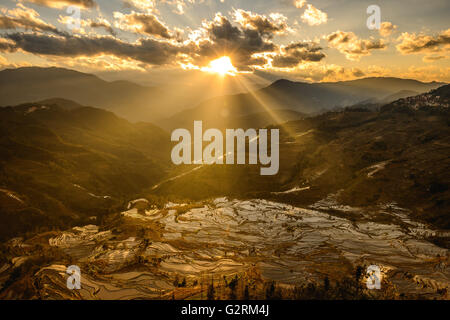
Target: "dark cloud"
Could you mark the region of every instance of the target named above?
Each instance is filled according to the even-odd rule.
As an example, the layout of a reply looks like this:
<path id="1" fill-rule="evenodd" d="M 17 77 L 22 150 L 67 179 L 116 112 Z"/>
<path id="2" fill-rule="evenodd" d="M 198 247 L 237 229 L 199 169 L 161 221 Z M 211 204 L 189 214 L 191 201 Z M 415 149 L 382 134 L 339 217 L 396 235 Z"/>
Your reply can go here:
<path id="1" fill-rule="evenodd" d="M 65 57 L 90 56 L 96 56 L 102 54 L 108 54 L 125 59 L 129 58 L 149 64 L 154 65 L 164 65 L 174 63 L 176 56 L 180 53 L 186 52 L 187 48 L 178 46 L 171 43 L 159 41 L 151 39 L 143 39 L 134 44 L 129 43 L 118 40 L 112 37 L 87 37 L 67 35 L 68 36 L 53 36 L 44 34 L 30 33 L 15 33 L 4 36 L 9 40 L 13 41 L 16 47 L 30 53 L 44 55 L 51 55 Z"/>
<path id="2" fill-rule="evenodd" d="M 273 62 L 275 66 L 288 68 L 297 66 L 300 62 L 311 61 L 320 61 L 325 57 L 317 43 L 307 42 L 293 43 L 280 49 L 267 35 L 268 30 L 234 25 L 223 15 L 217 14 L 212 21 L 204 21 L 201 29 L 195 31 L 200 36 L 195 40 L 188 40 L 183 42 L 173 38 L 169 31 L 162 23 L 157 27 L 159 20 L 153 20 L 148 13 L 142 15 L 133 13 L 130 15 L 123 15 L 118 18 L 145 17 L 145 25 L 148 31 L 144 34 L 159 35 L 159 37 L 143 38 L 133 43 L 127 42 L 111 36 L 94 36 L 83 34 L 78 35 L 66 34 L 53 35 L 43 30 L 36 32 L 19 32 L 3 35 L 3 38 L 8 40 L 8 45 L 3 45 L 4 50 L 12 50 L 19 49 L 32 54 L 65 57 L 93 57 L 105 54 L 124 59 L 131 59 L 147 65 L 172 65 L 181 63 L 199 68 L 207 66 L 213 60 L 225 55 L 230 57 L 234 66 L 240 71 L 251 71 L 257 66 L 269 65 L 268 56 L 274 57 Z M 103 28 L 113 34 L 114 31 L 106 20 L 101 19 L 96 21 L 86 20 L 81 21 L 88 26 L 95 28 Z"/>
<path id="3" fill-rule="evenodd" d="M 257 30 L 260 34 L 271 38 L 273 35 L 285 33 L 289 28 L 286 22 L 287 18 L 279 14 L 272 14 L 270 19 L 263 15 L 254 14 L 254 13 L 240 9 L 234 11 L 234 15 L 235 19 L 242 27 L 247 28 L 251 28 Z"/>
<path id="4" fill-rule="evenodd" d="M 325 54 L 321 52 L 322 48 L 317 45 L 319 44 L 312 42 L 296 42 L 298 43 L 293 43 L 283 48 L 282 49 L 282 54 L 279 54 L 273 57 L 272 66 L 280 68 L 290 68 L 295 67 L 302 62 L 306 61 L 311 62 L 316 62 L 320 61 L 325 58 Z"/>
<path id="5" fill-rule="evenodd" d="M 133 12 L 130 14 L 125 15 L 119 12 L 115 12 L 114 16 L 118 21 L 116 22 L 116 26 L 123 30 L 126 30 L 148 35 L 155 36 L 161 38 L 167 39 L 171 39 L 175 38 L 167 26 L 158 19 L 154 14 L 150 13 L 141 13 Z"/>
<path id="6" fill-rule="evenodd" d="M 91 21 L 89 25 L 92 28 L 101 28 L 105 30 L 111 34 L 111 35 L 116 36 L 116 31 L 115 33 L 114 29 L 111 27 L 112 26 L 104 21 Z"/>
<path id="7" fill-rule="evenodd" d="M 365 73 L 361 70 L 357 68 L 356 68 L 352 70 L 352 74 L 356 77 L 361 77 L 365 76 Z"/>
<path id="8" fill-rule="evenodd" d="M 208 36 L 199 42 L 193 56 L 195 64 L 200 65 L 204 65 L 212 59 L 225 55 L 231 56 L 234 65 L 237 69 L 242 71 L 247 70 L 251 70 L 251 66 L 263 65 L 267 63 L 266 59 L 262 57 L 256 57 L 253 55 L 268 52 L 272 52 L 278 49 L 276 45 L 264 38 L 258 30 L 246 28 L 241 28 L 232 25 L 228 19 L 222 15 L 217 14 L 213 22 L 204 23 L 204 30 Z"/>

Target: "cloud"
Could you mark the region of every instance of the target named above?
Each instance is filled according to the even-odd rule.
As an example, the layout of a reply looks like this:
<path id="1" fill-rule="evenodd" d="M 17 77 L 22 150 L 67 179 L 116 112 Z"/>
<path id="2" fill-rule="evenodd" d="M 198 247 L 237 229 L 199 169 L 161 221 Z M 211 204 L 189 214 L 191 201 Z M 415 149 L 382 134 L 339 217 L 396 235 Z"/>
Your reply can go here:
<path id="1" fill-rule="evenodd" d="M 153 12 L 157 11 L 156 8 L 156 0 L 123 0 L 124 4 L 128 7 L 134 8 L 136 9 L 145 11 L 149 12 Z"/>
<path id="2" fill-rule="evenodd" d="M 450 78 L 450 67 L 438 67 L 435 65 L 428 65 L 423 67 L 411 66 L 405 71 L 399 72 L 397 76 L 405 78 L 416 79 L 423 81 L 437 81 L 448 82 Z"/>
<path id="3" fill-rule="evenodd" d="M 114 18 L 118 20 L 115 22 L 115 26 L 123 30 L 132 31 L 137 33 L 144 34 L 166 39 L 171 39 L 175 38 L 175 36 L 164 23 L 159 20 L 154 14 L 150 13 L 138 13 L 133 11 L 132 13 L 128 14 L 124 14 L 120 12 L 114 12 Z"/>
<path id="4" fill-rule="evenodd" d="M 39 13 L 32 9 L 27 7 L 20 3 L 18 3 L 16 8 L 10 10 L 3 8 L 0 11 L 2 15 L 0 18 L 0 29 L 21 29 L 37 31 L 44 31 L 51 32 L 57 34 L 62 34 L 57 28 L 52 25 L 45 22 L 39 18 Z"/>
<path id="5" fill-rule="evenodd" d="M 233 25 L 229 19 L 218 12 L 213 21 L 204 21 L 201 29 L 194 32 L 196 46 L 196 52 L 191 55 L 191 64 L 198 66 L 203 66 L 213 59 L 225 55 L 230 56 L 235 67 L 240 71 L 252 71 L 256 68 L 272 67 L 281 68 L 293 68 L 302 63 L 321 61 L 325 56 L 316 42 L 296 42 L 280 47 L 271 41 L 274 35 L 285 32 L 289 29 L 283 16 L 274 13 L 268 17 L 241 10 L 234 10 L 233 16 L 238 25 Z"/>
<path id="6" fill-rule="evenodd" d="M 302 8 L 306 5 L 307 1 L 305 0 L 294 0 L 294 6 L 297 8 Z"/>
<path id="7" fill-rule="evenodd" d="M 265 36 L 265 31 L 252 28 L 247 28 L 235 26 L 224 16 L 220 13 L 217 13 L 213 21 L 204 21 L 201 30 L 197 30 L 196 33 L 201 36 L 196 42 L 196 51 L 191 55 L 192 63 L 198 66 L 203 66 L 208 64 L 210 60 L 222 56 L 227 55 L 231 57 L 234 65 L 239 71 L 250 71 L 252 66 L 261 66 L 269 62 L 261 54 L 267 52 L 273 52 L 279 48 Z"/>
<path id="8" fill-rule="evenodd" d="M 310 26 L 314 26 L 322 24 L 327 22 L 328 18 L 328 14 L 318 9 L 313 6 L 314 5 L 308 4 L 306 9 L 301 17 L 302 21 L 309 24 Z"/>
<path id="9" fill-rule="evenodd" d="M 391 35 L 397 28 L 397 26 L 392 24 L 391 22 L 382 22 L 380 26 L 379 32 L 381 36 L 386 37 Z"/>
<path id="10" fill-rule="evenodd" d="M 30 62 L 26 61 L 18 61 L 12 62 L 14 61 L 9 61 L 6 57 L 2 56 L 0 56 L 0 68 L 13 68 L 28 67 L 33 65 Z M 0 41 L 0 47 L 1 45 L 1 39 Z M 1 52 L 1 47 L 0 50 Z"/>
<path id="11" fill-rule="evenodd" d="M 296 81 L 309 81 L 313 82 L 322 81 L 342 81 L 351 80 L 363 77 L 372 76 L 379 74 L 368 69 L 363 69 L 352 67 L 348 68 L 339 65 L 322 63 L 320 63 L 308 63 L 300 64 L 296 67 L 291 69 L 282 69 L 263 71 L 259 70 L 255 71 L 256 74 L 273 80 L 281 78 L 290 79 Z"/>
<path id="12" fill-rule="evenodd" d="M 65 57 L 93 57 L 103 55 L 110 55 L 124 59 L 131 59 L 152 65 L 164 65 L 175 64 L 178 53 L 188 53 L 188 47 L 179 46 L 170 42 L 151 39 L 142 39 L 134 43 L 125 42 L 114 38 L 110 36 L 92 37 L 70 35 L 62 36 L 56 36 L 44 34 L 30 33 L 15 33 L 4 36 L 13 42 L 15 47 L 32 54 Z"/>
<path id="13" fill-rule="evenodd" d="M 10 41 L 6 39 L 0 38 L 0 52 L 13 52 L 17 50 L 17 48 L 14 42 Z"/>
<path id="14" fill-rule="evenodd" d="M 272 66 L 278 68 L 291 68 L 295 67 L 301 63 L 305 61 L 312 62 L 317 62 L 322 60 L 326 56 L 319 50 L 323 49 L 316 43 L 312 42 L 299 42 L 295 43 L 291 43 L 288 46 L 282 47 L 281 52 L 283 54 L 274 55 L 272 62 Z"/>
<path id="15" fill-rule="evenodd" d="M 89 20 L 89 26 L 92 28 L 101 28 L 108 32 L 109 33 L 114 36 L 116 36 L 116 33 L 109 22 L 105 19 L 103 18 L 99 18 L 95 21 Z"/>
<path id="16" fill-rule="evenodd" d="M 387 48 L 387 44 L 381 39 L 377 40 L 373 39 L 360 39 L 352 32 L 337 31 L 325 37 L 330 47 L 335 48 L 345 55 L 348 60 L 359 61 L 362 56 L 366 56 L 370 55 L 372 50 L 376 50 L 383 49 Z"/>
<path id="17" fill-rule="evenodd" d="M 71 16 L 63 16 L 59 15 L 58 22 L 65 25 L 69 24 L 73 26 L 79 23 L 80 27 L 79 29 L 73 28 L 70 31 L 75 32 L 82 34 L 87 34 L 85 28 L 102 29 L 114 36 L 117 35 L 108 20 L 100 16 L 95 19 L 97 20 L 85 19 L 81 19 L 77 21 Z"/>
<path id="18" fill-rule="evenodd" d="M 442 54 L 450 50 L 450 28 L 435 35 L 427 35 L 423 33 L 418 34 L 405 32 L 396 40 L 400 42 L 396 47 L 399 52 L 404 55 L 413 54 Z"/>
<path id="19" fill-rule="evenodd" d="M 287 24 L 287 18 L 283 15 L 278 13 L 274 13 L 270 14 L 269 18 L 264 15 L 255 14 L 249 11 L 247 11 L 240 9 L 238 9 L 233 11 L 234 20 L 242 26 L 242 27 L 256 30 L 262 35 L 270 37 L 274 35 L 278 35 L 283 34 L 290 30 Z"/>
<path id="20" fill-rule="evenodd" d="M 28 2 L 32 3 L 53 8 L 57 8 L 59 9 L 64 8 L 68 6 L 77 6 L 81 8 L 86 8 L 84 9 L 92 8 L 96 6 L 96 3 L 92 0 L 19 0 L 22 1 Z"/>
<path id="21" fill-rule="evenodd" d="M 82 29 L 78 35 L 70 34 L 53 35 L 43 32 L 4 34 L 1 49 L 6 50 L 19 50 L 37 55 L 45 55 L 51 58 L 75 58 L 79 59 L 89 57 L 95 59 L 99 65 L 106 63 L 110 66 L 113 57 L 127 61 L 133 60 L 148 66 L 177 65 L 186 66 L 199 69 L 208 65 L 210 61 L 228 55 L 239 72 L 252 71 L 256 68 L 270 67 L 270 63 L 279 68 L 293 68 L 302 63 L 316 62 L 321 61 L 325 56 L 316 42 L 299 42 L 280 47 L 272 41 L 273 35 L 288 29 L 282 18 L 278 20 L 241 11 L 241 20 L 235 25 L 221 13 L 217 13 L 213 20 L 204 20 L 200 28 L 191 32 L 188 39 L 183 41 L 174 36 L 168 28 L 151 13 L 139 13 L 133 12 L 127 15 L 116 13 L 118 27 L 153 36 L 149 38 L 142 38 L 132 43 L 109 36 L 102 36 L 85 32 L 83 28 L 103 28 L 113 32 L 108 21 L 104 19 L 91 20 L 87 19 L 80 22 Z M 102 55 L 111 57 L 107 63 L 105 59 L 99 59 Z"/>
<path id="22" fill-rule="evenodd" d="M 181 15 L 185 13 L 185 8 L 187 5 L 187 3 L 192 4 L 196 3 L 196 0 L 161 0 L 161 2 L 170 4 L 171 5 L 175 7 L 173 11 L 175 13 Z M 201 3 L 204 0 L 200 0 Z"/>
<path id="23" fill-rule="evenodd" d="M 138 61 L 128 59 L 124 59 L 117 57 L 109 55 L 102 55 L 94 57 L 82 57 L 82 56 L 69 59 L 65 59 L 60 57 L 49 57 L 47 60 L 53 65 L 57 65 L 66 68 L 75 68 L 80 71 L 92 72 L 94 70 L 98 72 L 119 71 L 145 71 L 146 65 Z"/>
<path id="24" fill-rule="evenodd" d="M 450 57 L 443 55 L 430 55 L 428 56 L 424 56 L 422 60 L 425 62 L 433 62 L 435 61 L 448 59 Z"/>

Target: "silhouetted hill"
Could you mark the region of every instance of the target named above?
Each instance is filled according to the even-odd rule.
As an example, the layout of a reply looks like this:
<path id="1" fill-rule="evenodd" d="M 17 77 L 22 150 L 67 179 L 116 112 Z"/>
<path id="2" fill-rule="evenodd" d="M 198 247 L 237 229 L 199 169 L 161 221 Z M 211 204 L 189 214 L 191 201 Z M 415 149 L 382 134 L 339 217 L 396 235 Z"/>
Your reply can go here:
<path id="1" fill-rule="evenodd" d="M 317 114 L 324 111 L 352 105 L 359 103 L 374 103 L 386 96 L 396 94 L 400 91 L 421 92 L 426 92 L 439 86 L 437 82 L 423 83 L 415 80 L 392 78 L 367 78 L 358 80 L 329 83 L 311 83 L 295 82 L 287 80 L 277 80 L 268 87 L 246 94 L 230 95 L 214 98 L 203 102 L 194 108 L 183 111 L 161 122 L 162 127 L 169 129 L 191 126 L 193 120 L 203 120 L 209 127 L 235 127 L 241 124 L 237 119 L 250 114 L 257 114 L 261 112 L 274 114 L 270 121 L 255 121 L 255 123 L 263 123 L 264 125 L 275 124 L 282 122 L 277 120 L 277 110 L 292 110 L 300 114 Z M 286 113 L 282 120 L 295 120 L 299 118 L 296 113 L 292 119 L 286 118 Z M 253 123 L 249 122 L 244 127 L 251 127 Z"/>
<path id="2" fill-rule="evenodd" d="M 450 85 L 445 85 L 443 86 L 438 88 L 438 89 L 431 91 L 431 94 L 438 96 L 442 99 L 450 99 Z"/>
<path id="3" fill-rule="evenodd" d="M 347 106 L 370 99 L 380 99 L 388 95 L 397 93 L 400 91 L 425 92 L 438 87 L 443 84 L 434 82 L 428 83 L 424 83 L 416 80 L 380 77 L 378 78 L 367 78 L 349 81 L 333 82 L 328 82 L 312 84 L 282 80 L 277 81 L 270 86 L 260 91 L 271 96 L 278 96 L 279 100 L 291 105 L 291 109 L 306 108 L 310 109 L 308 113 L 315 112 L 321 109 L 329 110 L 337 106 Z"/>
<path id="4" fill-rule="evenodd" d="M 152 121 L 164 115 L 164 109 L 159 108 L 157 101 L 162 100 L 163 92 L 156 88 L 145 87 L 128 81 L 117 81 L 111 82 L 105 81 L 93 75 L 61 68 L 24 67 L 16 69 L 7 69 L 0 72 L 0 106 L 15 105 L 32 101 L 39 101 L 56 97 L 71 100 L 83 105 L 94 105 L 114 112 L 133 121 Z"/>

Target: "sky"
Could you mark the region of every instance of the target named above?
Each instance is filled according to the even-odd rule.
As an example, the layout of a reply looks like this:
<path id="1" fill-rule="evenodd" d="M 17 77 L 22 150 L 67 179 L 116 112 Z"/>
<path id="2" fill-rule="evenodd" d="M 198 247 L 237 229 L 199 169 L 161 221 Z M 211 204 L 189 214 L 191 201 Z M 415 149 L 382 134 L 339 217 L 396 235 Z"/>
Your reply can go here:
<path id="1" fill-rule="evenodd" d="M 0 0 L 0 69 L 26 66 L 63 67 L 96 74 L 110 80 L 123 79 L 151 85 L 169 84 L 198 78 L 199 74 L 214 74 L 223 77 L 237 77 L 270 80 L 285 78 L 298 81 L 316 82 L 349 80 L 366 77 L 389 76 L 429 81 L 450 82 L 450 0 L 387 0 L 383 1 L 349 0 Z M 375 4 L 380 10 L 379 28 L 369 28 L 366 21 L 375 17 L 367 8 Z"/>

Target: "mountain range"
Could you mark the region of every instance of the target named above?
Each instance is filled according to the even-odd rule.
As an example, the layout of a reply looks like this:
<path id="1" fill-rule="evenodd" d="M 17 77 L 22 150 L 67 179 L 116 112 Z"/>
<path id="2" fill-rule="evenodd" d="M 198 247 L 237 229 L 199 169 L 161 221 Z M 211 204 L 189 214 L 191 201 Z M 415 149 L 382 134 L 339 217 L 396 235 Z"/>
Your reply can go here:
<path id="1" fill-rule="evenodd" d="M 145 121 L 155 123 L 167 129 L 184 126 L 200 116 L 212 126 L 220 126 L 224 121 L 240 125 L 243 117 L 251 115 L 254 121 L 249 125 L 267 125 L 271 123 L 297 119 L 305 114 L 315 114 L 338 107 L 343 107 L 366 101 L 377 101 L 381 99 L 383 103 L 387 103 L 410 93 L 417 94 L 438 88 L 442 83 L 433 82 L 425 83 L 414 80 L 394 78 L 367 78 L 358 80 L 329 83 L 308 83 L 279 80 L 264 88 L 241 94 L 228 95 L 211 98 L 201 98 L 191 90 L 176 90 L 184 93 L 175 93 L 172 87 L 170 93 L 161 88 L 144 86 L 127 81 L 118 81 L 108 82 L 94 75 L 61 68 L 24 67 L 15 69 L 7 69 L 0 71 L 0 105 L 7 106 L 56 98 L 61 98 L 77 102 L 82 105 L 94 106 L 111 111 L 130 121 Z M 390 95 L 392 100 L 385 101 Z M 203 92 L 202 97 L 208 96 Z"/>
<path id="2" fill-rule="evenodd" d="M 193 121 L 201 119 L 207 127 L 215 127 L 219 128 L 244 126 L 249 127 L 265 126 L 276 123 L 280 124 L 289 120 L 296 120 L 306 115 L 311 116 L 319 113 L 360 103 L 370 103 L 379 106 L 404 97 L 430 91 L 444 85 L 436 82 L 424 83 L 416 80 L 393 78 L 367 78 L 358 80 L 329 83 L 314 83 L 314 84 L 281 80 L 276 81 L 266 88 L 243 94 L 230 95 L 209 99 L 201 103 L 196 107 L 184 110 L 160 122 L 161 126 L 167 129 L 190 127 Z M 242 123 L 250 118 L 250 122 Z"/>
<path id="3" fill-rule="evenodd" d="M 448 235 L 450 198 L 450 84 L 415 95 L 424 84 L 407 81 L 411 86 L 386 97 L 386 91 L 379 87 L 366 91 L 383 93 L 348 107 L 327 106 L 323 112 L 301 109 L 303 94 L 318 111 L 325 100 L 349 103 L 365 97 L 364 88 L 357 96 L 342 93 L 342 82 L 339 89 L 280 81 L 261 91 L 275 101 L 290 94 L 292 105 L 261 107 L 261 94 L 252 93 L 215 98 L 195 109 L 183 112 L 168 122 L 131 122 L 110 111 L 63 98 L 45 98 L 0 108 L 0 299 L 203 299 L 210 284 L 218 299 L 247 299 L 244 288 L 251 285 L 251 298 L 384 299 L 411 298 L 448 299 L 448 274 L 444 269 L 450 242 Z M 279 154 L 280 169 L 276 176 L 261 176 L 258 165 L 173 165 L 170 158 L 172 143 L 168 132 L 159 126 L 185 125 L 190 129 L 192 119 L 203 119 L 206 126 L 268 127 L 280 129 Z M 383 273 L 383 290 L 366 290 L 360 278 L 366 264 L 389 264 L 388 272 Z M 82 290 L 67 290 L 66 265 L 77 265 L 82 271 Z M 329 92 L 334 98 L 313 99 L 320 93 Z M 382 84 L 391 80 L 373 79 Z"/>
<path id="4" fill-rule="evenodd" d="M 131 120 L 150 119 L 161 116 L 156 101 L 163 101 L 163 92 L 157 88 L 143 86 L 127 81 L 119 81 L 109 82 L 101 79 L 97 76 L 63 68 L 53 68 L 26 67 L 15 69 L 7 69 L 0 72 L 0 105 L 4 106 L 37 101 L 58 97 L 74 101 L 83 105 L 92 105 L 112 111 Z"/>

